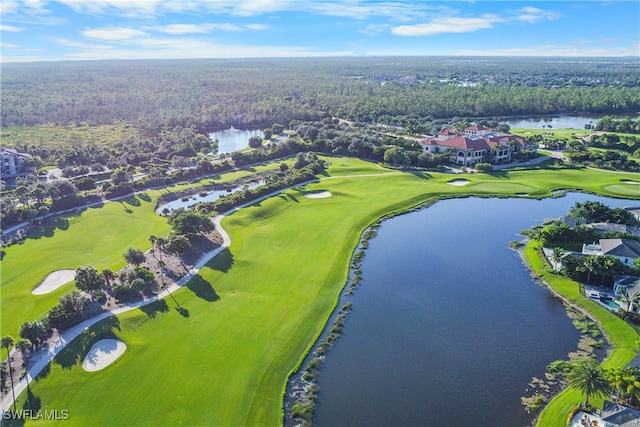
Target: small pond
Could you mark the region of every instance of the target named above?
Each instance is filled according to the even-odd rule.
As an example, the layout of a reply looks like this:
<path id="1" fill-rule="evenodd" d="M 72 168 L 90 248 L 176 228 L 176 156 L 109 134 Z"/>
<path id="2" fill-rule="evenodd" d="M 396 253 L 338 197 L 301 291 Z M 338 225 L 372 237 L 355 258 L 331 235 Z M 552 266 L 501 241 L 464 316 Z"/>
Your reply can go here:
<path id="1" fill-rule="evenodd" d="M 218 140 L 218 152 L 219 154 L 232 152 L 241 150 L 248 147 L 249 139 L 254 136 L 264 137 L 262 130 L 240 130 L 233 128 L 231 128 L 226 130 L 214 132 L 209 134 L 209 138 L 213 141 Z"/>

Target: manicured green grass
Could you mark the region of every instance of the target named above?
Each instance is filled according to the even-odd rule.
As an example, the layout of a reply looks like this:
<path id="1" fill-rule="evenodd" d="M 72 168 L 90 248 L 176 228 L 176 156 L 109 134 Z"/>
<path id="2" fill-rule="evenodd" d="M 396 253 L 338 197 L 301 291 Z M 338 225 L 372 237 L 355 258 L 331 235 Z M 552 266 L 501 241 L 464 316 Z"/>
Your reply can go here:
<path id="1" fill-rule="evenodd" d="M 525 257 L 530 267 L 557 292 L 575 304 L 580 306 L 598 320 L 608 338 L 612 351 L 602 365 L 607 368 L 623 367 L 637 354 L 635 350 L 638 335 L 632 327 L 616 316 L 580 293 L 578 283 L 560 275 L 544 270 L 541 262 L 534 248 L 534 244 L 530 243 L 525 249 Z M 568 388 L 552 399 L 543 410 L 538 421 L 538 426 L 563 426 L 568 414 L 575 406 L 584 401 L 584 396 L 577 390 Z M 591 398 L 593 406 L 602 406 L 602 399 Z"/>
<path id="2" fill-rule="evenodd" d="M 591 130 L 577 129 L 544 129 L 522 128 L 511 128 L 510 133 L 527 137 L 530 137 L 534 135 L 542 135 L 561 140 L 571 140 L 577 137 L 588 135 L 595 132 Z"/>
<path id="3" fill-rule="evenodd" d="M 127 352 L 114 365 L 99 373 L 87 374 L 79 366 L 89 343 L 75 344 L 65 351 L 31 387 L 33 396 L 49 409 L 68 409 L 71 415 L 68 425 L 155 425 L 160 424 L 209 425 L 278 425 L 282 419 L 282 397 L 287 377 L 299 364 L 328 319 L 346 280 L 350 256 L 364 227 L 383 215 L 403 211 L 422 202 L 441 196 L 482 194 L 513 195 L 514 186 L 536 195 L 548 195 L 552 189 L 582 186 L 589 191 L 600 191 L 602 185 L 616 183 L 622 178 L 637 179 L 637 175 L 588 170 L 542 170 L 463 175 L 472 183 L 463 187 L 450 186 L 447 181 L 462 177 L 435 173 L 398 173 L 367 162 L 345 158 L 327 158 L 333 164 L 328 173 L 334 178 L 291 190 L 234 213 L 222 222 L 232 238 L 231 248 L 206 265 L 193 285 L 174 294 L 189 316 L 179 316 L 171 299 L 154 307 L 127 313 L 119 317 L 113 333 L 128 344 Z M 323 199 L 304 198 L 305 191 L 329 190 L 334 197 Z"/>
<path id="4" fill-rule="evenodd" d="M 71 289 L 71 284 L 45 295 L 34 295 L 30 292 L 51 272 L 62 269 L 74 269 L 79 266 L 93 264 L 99 271 L 108 267 L 114 271 L 126 265 L 122 254 L 129 246 L 145 250 L 149 248 L 148 235 L 153 234 L 162 235 L 168 233 L 169 227 L 165 219 L 155 214 L 153 210 L 155 200 L 147 196 L 132 196 L 120 202 L 108 203 L 100 207 L 89 208 L 76 215 L 68 215 L 49 224 L 37 234 L 32 235 L 24 243 L 7 247 L 2 262 L 2 281 L 1 285 L 2 297 L 1 324 L 2 334 L 16 337 L 19 326 L 26 321 L 37 320 L 56 304 L 59 297 Z"/>
<path id="5" fill-rule="evenodd" d="M 179 184 L 160 190 L 148 191 L 146 195 L 130 197 L 120 202 L 109 202 L 100 207 L 88 208 L 78 214 L 68 215 L 48 225 L 41 232 L 31 235 L 24 243 L 7 247 L 2 261 L 1 306 L 0 324 L 3 335 L 18 336 L 17 331 L 22 323 L 39 319 L 55 304 L 62 295 L 70 291 L 73 285 L 69 284 L 51 293 L 44 295 L 34 295 L 30 292 L 51 272 L 62 269 L 74 269 L 80 266 L 92 264 L 100 271 L 108 267 L 114 271 L 126 265 L 122 255 L 129 246 L 144 250 L 150 247 L 148 236 L 154 234 L 162 236 L 169 232 L 169 227 L 165 219 L 154 213 L 155 202 L 160 195 L 209 184 L 230 182 L 253 173 L 276 169 L 281 162 L 273 162 L 244 170 L 234 171 L 186 184 Z M 294 160 L 287 160 L 290 165 Z"/>

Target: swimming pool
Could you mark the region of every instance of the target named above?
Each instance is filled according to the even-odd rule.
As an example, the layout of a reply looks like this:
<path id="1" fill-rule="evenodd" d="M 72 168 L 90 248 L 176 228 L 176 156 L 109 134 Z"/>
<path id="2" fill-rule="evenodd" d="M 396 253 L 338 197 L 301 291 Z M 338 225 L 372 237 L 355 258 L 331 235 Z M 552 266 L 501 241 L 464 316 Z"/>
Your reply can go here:
<path id="1" fill-rule="evenodd" d="M 600 298 L 600 300 L 602 303 L 615 310 L 619 309 L 621 307 L 615 302 L 614 302 L 612 298 Z"/>

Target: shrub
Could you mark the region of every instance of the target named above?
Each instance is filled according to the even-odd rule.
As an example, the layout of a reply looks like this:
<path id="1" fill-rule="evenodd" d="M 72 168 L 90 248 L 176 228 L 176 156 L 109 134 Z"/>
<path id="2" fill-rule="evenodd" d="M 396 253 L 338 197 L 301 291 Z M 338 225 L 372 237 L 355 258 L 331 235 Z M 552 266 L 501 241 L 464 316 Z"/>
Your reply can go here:
<path id="1" fill-rule="evenodd" d="M 124 285 L 119 285 L 113 288 L 113 294 L 115 299 L 119 302 L 130 302 L 138 299 L 140 294 L 134 289 L 128 286 Z"/>
<path id="2" fill-rule="evenodd" d="M 491 164 L 487 163 L 478 163 L 475 165 L 475 169 L 479 172 L 485 173 L 493 171 L 493 167 Z"/>

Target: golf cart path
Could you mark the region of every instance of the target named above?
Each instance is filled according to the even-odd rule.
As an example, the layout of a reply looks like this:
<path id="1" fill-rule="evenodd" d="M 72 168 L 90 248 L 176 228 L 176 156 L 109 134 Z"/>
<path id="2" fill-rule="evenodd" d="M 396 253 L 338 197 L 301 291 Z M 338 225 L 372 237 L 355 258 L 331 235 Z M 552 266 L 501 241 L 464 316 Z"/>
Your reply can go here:
<path id="1" fill-rule="evenodd" d="M 330 176 L 311 180 L 278 190 L 246 203 L 214 217 L 212 221 L 222 237 L 222 244 L 217 248 L 203 255 L 187 273 L 176 282 L 152 297 L 133 302 L 111 310 L 103 312 L 98 315 L 68 329 L 59 334 L 59 339 L 51 343 L 45 348 L 35 353 L 30 359 L 29 367 L 21 378 L 14 383 L 14 393 L 17 398 L 27 389 L 27 385 L 71 342 L 85 330 L 104 319 L 133 310 L 165 298 L 185 285 L 212 259 L 231 245 L 231 238 L 221 225 L 221 221 L 227 216 L 241 209 L 294 188 L 303 187 L 311 183 L 315 183 L 330 179 L 343 178 L 360 178 L 399 174 L 406 173 L 398 171 L 391 171 L 374 174 L 362 174 Z M 14 402 L 12 393 L 8 392 L 0 401 L 0 411 L 9 410 Z M 18 351 L 14 349 L 11 353 Z M 112 199 L 108 201 L 118 201 Z"/>
<path id="2" fill-rule="evenodd" d="M 15 382 L 13 392 L 17 398 L 27 389 L 27 385 L 72 341 L 84 331 L 102 320 L 139 308 L 165 298 L 185 285 L 212 259 L 221 252 L 229 247 L 231 243 L 231 238 L 221 225 L 221 221 L 227 216 L 241 209 L 249 206 L 293 188 L 302 187 L 310 183 L 321 181 L 323 179 L 316 179 L 305 182 L 273 192 L 234 208 L 227 212 L 213 217 L 212 221 L 222 237 L 222 244 L 217 248 L 203 255 L 186 274 L 176 282 L 152 297 L 124 305 L 115 309 L 103 312 L 98 315 L 68 329 L 59 334 L 59 339 L 51 343 L 45 348 L 35 353 L 30 359 L 29 367 L 21 378 Z M 0 401 L 0 411 L 9 410 L 14 403 L 13 394 L 9 391 Z M 357 177 L 366 175 L 340 176 L 341 177 Z M 18 350 L 12 349 L 11 355 Z M 338 176 L 323 178 L 339 178 Z"/>

